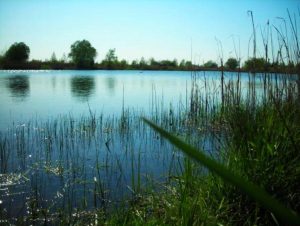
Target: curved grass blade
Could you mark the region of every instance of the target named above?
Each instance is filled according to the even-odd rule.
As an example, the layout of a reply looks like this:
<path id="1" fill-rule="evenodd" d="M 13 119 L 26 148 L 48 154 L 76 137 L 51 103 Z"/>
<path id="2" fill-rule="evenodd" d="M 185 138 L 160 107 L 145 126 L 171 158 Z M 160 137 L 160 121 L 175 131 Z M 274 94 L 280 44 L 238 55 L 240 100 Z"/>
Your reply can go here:
<path id="1" fill-rule="evenodd" d="M 210 158 L 200 151 L 171 134 L 145 118 L 143 118 L 144 122 L 165 138 L 175 146 L 191 158 L 195 160 L 203 165 L 207 168 L 214 173 L 218 175 L 223 179 L 231 184 L 236 186 L 263 206 L 270 211 L 285 223 L 289 225 L 300 225 L 300 217 L 295 213 L 285 207 L 261 188 L 238 175 L 231 172 L 228 168 L 214 160 Z"/>

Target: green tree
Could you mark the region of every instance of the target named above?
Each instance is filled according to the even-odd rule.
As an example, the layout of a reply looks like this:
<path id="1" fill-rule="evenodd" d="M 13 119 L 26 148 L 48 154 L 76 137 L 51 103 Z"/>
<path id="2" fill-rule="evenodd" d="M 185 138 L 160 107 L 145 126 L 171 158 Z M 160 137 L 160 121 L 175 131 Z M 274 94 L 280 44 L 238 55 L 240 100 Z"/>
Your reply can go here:
<path id="1" fill-rule="evenodd" d="M 94 64 L 94 58 L 96 57 L 97 53 L 95 48 L 93 47 L 92 46 L 89 41 L 85 40 L 81 40 L 83 41 L 78 41 L 74 42 L 71 46 L 71 52 L 69 53 L 69 57 L 71 58 L 73 63 L 78 67 L 76 68 L 92 68 Z"/>
<path id="2" fill-rule="evenodd" d="M 188 69 L 192 67 L 192 62 L 190 61 L 185 61 L 185 68 Z"/>
<path id="3" fill-rule="evenodd" d="M 63 53 L 63 54 L 59 61 L 61 63 L 67 63 L 68 61 L 68 60 L 65 53 Z"/>
<path id="4" fill-rule="evenodd" d="M 171 69 L 177 67 L 177 60 L 169 61 L 171 60 L 163 60 L 159 62 L 160 66 L 165 69 Z"/>
<path id="5" fill-rule="evenodd" d="M 186 60 L 182 59 L 179 65 L 179 66 L 182 70 L 185 66 L 185 61 Z"/>
<path id="6" fill-rule="evenodd" d="M 252 71 L 262 71 L 266 70 L 267 63 L 264 58 L 251 58 L 247 60 L 246 60 L 244 64 L 244 68 L 247 70 Z"/>
<path id="7" fill-rule="evenodd" d="M 0 56 L 0 66 L 2 67 L 3 66 L 4 58 L 1 54 Z"/>
<path id="8" fill-rule="evenodd" d="M 119 64 L 120 69 L 124 69 L 128 68 L 128 64 L 126 60 L 124 59 L 120 61 Z"/>
<path id="9" fill-rule="evenodd" d="M 6 51 L 5 55 L 5 59 L 11 62 L 14 62 L 19 63 L 27 61 L 29 57 L 30 51 L 29 47 L 24 43 L 22 42 L 17 43 L 17 42 L 10 46 L 10 48 Z"/>
<path id="10" fill-rule="evenodd" d="M 211 60 L 207 61 L 203 66 L 206 68 L 217 68 L 218 66 L 219 65 L 215 62 Z"/>
<path id="11" fill-rule="evenodd" d="M 300 63 L 297 63 L 295 67 L 296 71 L 297 74 L 300 75 Z M 300 86 L 300 81 L 299 84 Z"/>
<path id="12" fill-rule="evenodd" d="M 139 65 L 140 69 L 145 69 L 147 67 L 147 63 L 145 59 L 144 58 L 143 56 L 140 60 Z"/>
<path id="13" fill-rule="evenodd" d="M 174 67 L 178 67 L 178 63 L 177 59 L 174 59 L 172 63 Z"/>
<path id="14" fill-rule="evenodd" d="M 115 52 L 117 51 L 114 49 L 109 49 L 108 53 L 107 53 L 105 58 L 107 61 L 114 62 L 118 61 L 118 59 Z"/>
<path id="15" fill-rule="evenodd" d="M 237 59 L 233 58 L 230 58 L 226 61 L 225 65 L 226 67 L 232 70 L 236 69 L 238 65 L 238 63 Z"/>
<path id="16" fill-rule="evenodd" d="M 57 61 L 56 55 L 54 51 L 51 56 L 50 62 L 51 61 L 52 63 L 56 63 Z"/>
<path id="17" fill-rule="evenodd" d="M 139 65 L 138 60 L 133 60 L 131 63 L 131 68 L 134 69 L 138 69 Z"/>
<path id="18" fill-rule="evenodd" d="M 104 60 L 103 60 L 101 64 L 105 67 L 109 69 L 113 69 L 118 63 L 118 57 L 116 56 L 115 49 L 109 49 L 106 55 Z"/>
<path id="19" fill-rule="evenodd" d="M 151 58 L 150 59 L 150 66 L 155 67 L 155 66 L 159 66 L 159 62 L 157 62 L 153 57 Z"/>

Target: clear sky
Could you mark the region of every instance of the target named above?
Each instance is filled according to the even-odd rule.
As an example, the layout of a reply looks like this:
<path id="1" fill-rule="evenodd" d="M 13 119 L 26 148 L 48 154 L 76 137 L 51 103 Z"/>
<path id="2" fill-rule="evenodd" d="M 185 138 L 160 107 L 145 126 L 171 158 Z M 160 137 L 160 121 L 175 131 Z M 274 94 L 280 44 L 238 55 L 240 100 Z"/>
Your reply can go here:
<path id="1" fill-rule="evenodd" d="M 219 54 L 216 38 L 222 43 L 224 59 L 235 55 L 233 40 L 235 40 L 237 51 L 240 43 L 240 54 L 243 60 L 248 57 L 248 45 L 252 32 L 251 18 L 247 13 L 248 9 L 253 11 L 255 24 L 257 28 L 257 38 L 261 40 L 260 28 L 263 29 L 269 18 L 271 24 L 282 26 L 282 21 L 275 17 L 287 17 L 287 8 L 299 19 L 300 0 L 205 0 L 207 1 L 195 0 L 112 0 L 108 1 L 100 0 L 0 0 L 0 53 L 2 54 L 15 42 L 25 42 L 31 49 L 30 59 L 49 59 L 54 51 L 58 59 L 62 57 L 63 53 L 68 54 L 70 50 L 70 45 L 77 40 L 88 39 L 97 50 L 98 55 L 96 60 L 99 61 L 103 59 L 108 49 L 115 48 L 118 58 L 130 60 L 153 57 L 158 60 L 165 59 L 183 59 L 190 60 L 192 55 L 194 63 L 202 63 L 210 59 L 217 61 Z M 262 49 L 257 53 L 262 55 Z"/>

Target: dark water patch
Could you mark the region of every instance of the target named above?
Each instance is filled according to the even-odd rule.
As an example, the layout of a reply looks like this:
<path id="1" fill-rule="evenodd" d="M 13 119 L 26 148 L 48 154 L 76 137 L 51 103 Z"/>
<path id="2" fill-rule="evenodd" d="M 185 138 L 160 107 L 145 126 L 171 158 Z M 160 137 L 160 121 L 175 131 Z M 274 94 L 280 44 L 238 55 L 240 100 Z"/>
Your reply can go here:
<path id="1" fill-rule="evenodd" d="M 94 77 L 90 76 L 75 76 L 71 78 L 71 90 L 73 97 L 74 97 L 80 101 L 84 102 L 88 101 L 89 97 L 93 95 L 95 90 L 95 84 Z"/>
<path id="2" fill-rule="evenodd" d="M 30 86 L 29 77 L 25 75 L 18 75 L 14 76 L 5 78 L 7 79 L 7 83 L 6 86 L 8 90 L 9 90 L 12 97 L 17 101 L 24 101 L 28 96 L 30 92 Z"/>

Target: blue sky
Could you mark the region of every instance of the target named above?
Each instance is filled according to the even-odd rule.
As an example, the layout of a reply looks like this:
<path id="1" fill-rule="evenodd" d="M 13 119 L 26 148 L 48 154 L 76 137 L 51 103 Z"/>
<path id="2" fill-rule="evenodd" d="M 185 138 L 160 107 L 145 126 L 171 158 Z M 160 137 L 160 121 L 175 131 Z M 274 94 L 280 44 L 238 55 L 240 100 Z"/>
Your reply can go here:
<path id="1" fill-rule="evenodd" d="M 248 9 L 254 12 L 254 18 L 257 29 L 257 37 L 261 40 L 260 27 L 263 28 L 269 19 L 270 23 L 281 27 L 283 22 L 275 17 L 287 17 L 287 8 L 292 13 L 296 13 L 299 20 L 299 13 L 300 1 L 294 0 L 230 0 L 222 1 L 212 0 L 208 1 L 192 0 L 148 0 L 113 0 L 109 1 L 95 0 L 0 0 L 0 53 L 2 54 L 15 42 L 25 42 L 31 49 L 30 59 L 50 59 L 52 52 L 56 53 L 57 58 L 61 58 L 63 53 L 68 54 L 70 50 L 70 45 L 77 40 L 88 39 L 97 50 L 97 61 L 102 60 L 109 48 L 115 48 L 118 58 L 130 60 L 153 57 L 157 59 L 184 59 L 188 60 L 192 58 L 195 63 L 202 63 L 210 59 L 218 61 L 219 52 L 216 38 L 222 43 L 224 59 L 235 55 L 233 40 L 234 38 L 238 52 L 240 42 L 240 56 L 245 60 L 248 56 L 248 45 L 252 32 L 251 19 L 247 13 Z M 262 54 L 261 46 L 258 42 L 258 55 Z"/>

